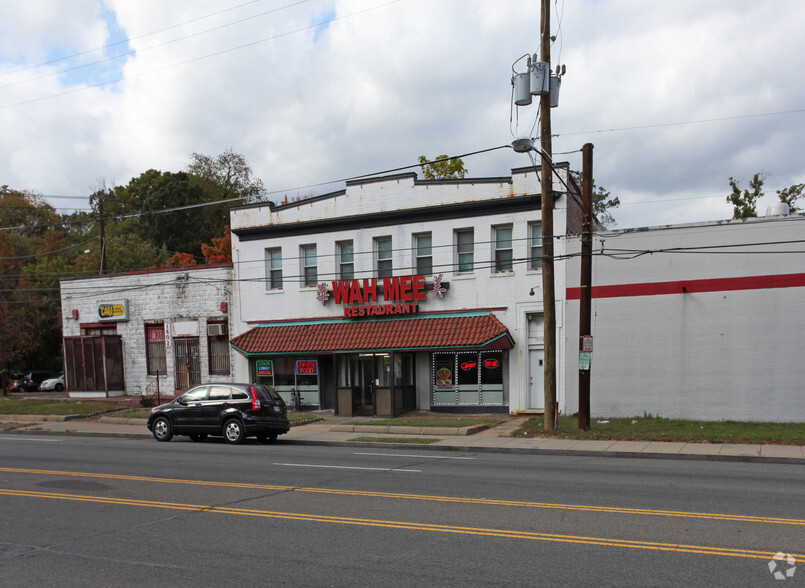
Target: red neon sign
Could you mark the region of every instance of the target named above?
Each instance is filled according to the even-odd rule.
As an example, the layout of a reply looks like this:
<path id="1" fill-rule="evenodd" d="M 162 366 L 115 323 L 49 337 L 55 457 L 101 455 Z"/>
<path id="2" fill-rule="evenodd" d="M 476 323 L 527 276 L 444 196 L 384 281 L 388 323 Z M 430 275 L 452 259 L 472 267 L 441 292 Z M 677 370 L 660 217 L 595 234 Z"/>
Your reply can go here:
<path id="1" fill-rule="evenodd" d="M 473 361 L 466 361 L 468 362 L 463 362 L 461 365 L 461 369 L 465 371 L 468 371 L 476 368 L 477 366 L 477 362 Z"/>
<path id="2" fill-rule="evenodd" d="M 485 360 L 484 361 L 484 367 L 487 368 L 496 368 L 500 367 L 500 362 L 497 360 L 491 359 L 487 359 Z"/>

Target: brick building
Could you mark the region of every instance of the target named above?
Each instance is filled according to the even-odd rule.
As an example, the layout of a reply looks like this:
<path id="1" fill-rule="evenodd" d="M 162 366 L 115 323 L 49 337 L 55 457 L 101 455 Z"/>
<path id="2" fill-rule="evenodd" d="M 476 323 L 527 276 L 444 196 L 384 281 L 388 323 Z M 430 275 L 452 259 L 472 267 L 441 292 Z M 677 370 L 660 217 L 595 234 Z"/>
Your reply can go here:
<path id="1" fill-rule="evenodd" d="M 113 275 L 61 280 L 61 292 L 65 372 L 70 397 L 86 397 L 159 394 L 170 396 L 176 391 L 210 380 L 231 381 L 231 349 L 228 342 L 232 276 L 232 264 L 213 264 L 177 269 L 152 270 Z"/>

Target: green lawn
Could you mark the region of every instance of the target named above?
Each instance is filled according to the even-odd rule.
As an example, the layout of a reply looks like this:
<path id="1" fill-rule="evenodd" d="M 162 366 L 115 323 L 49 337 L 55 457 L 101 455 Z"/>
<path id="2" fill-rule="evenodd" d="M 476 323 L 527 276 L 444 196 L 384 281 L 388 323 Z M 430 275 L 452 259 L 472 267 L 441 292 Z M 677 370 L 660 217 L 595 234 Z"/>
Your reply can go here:
<path id="1" fill-rule="evenodd" d="M 550 437 L 580 439 L 661 441 L 728 443 L 764 443 L 805 445 L 805 423 L 786 423 L 719 421 L 698 421 L 671 419 L 652 417 L 638 417 L 627 419 L 592 419 L 590 431 L 579 431 L 577 417 L 559 417 L 558 430 L 546 431 L 543 427 L 543 417 L 530 418 L 514 435 L 521 437 Z"/>
<path id="2" fill-rule="evenodd" d="M 117 403 L 101 401 L 76 401 L 36 399 L 1 398 L 0 403 L 0 414 L 37 415 L 88 415 L 106 411 L 112 411 L 125 407 Z"/>

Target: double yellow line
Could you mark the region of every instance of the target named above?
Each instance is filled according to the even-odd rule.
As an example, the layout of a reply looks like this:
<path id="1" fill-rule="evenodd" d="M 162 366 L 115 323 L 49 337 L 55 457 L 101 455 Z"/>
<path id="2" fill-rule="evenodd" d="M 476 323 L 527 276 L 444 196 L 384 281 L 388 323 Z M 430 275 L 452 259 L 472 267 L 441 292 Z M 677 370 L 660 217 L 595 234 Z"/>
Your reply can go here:
<path id="1" fill-rule="evenodd" d="M 216 506 L 102 497 L 96 496 L 7 489 L 0 489 L 0 495 L 30 498 L 72 501 L 175 510 L 336 524 L 366 526 L 419 531 L 579 544 L 636 549 L 770 560 L 778 552 L 758 550 L 727 548 L 687 544 L 628 540 L 559 534 L 384 520 L 233 508 Z M 110 479 L 239 488 L 387 498 L 507 506 L 560 509 L 625 514 L 639 514 L 661 516 L 676 516 L 706 519 L 766 523 L 804 525 L 805 520 L 793 519 L 671 511 L 497 500 L 343 490 L 334 490 L 275 485 L 250 484 L 88 473 L 12 468 L 0 468 L 0 472 Z M 789 554 L 799 562 L 805 562 L 805 554 Z"/>

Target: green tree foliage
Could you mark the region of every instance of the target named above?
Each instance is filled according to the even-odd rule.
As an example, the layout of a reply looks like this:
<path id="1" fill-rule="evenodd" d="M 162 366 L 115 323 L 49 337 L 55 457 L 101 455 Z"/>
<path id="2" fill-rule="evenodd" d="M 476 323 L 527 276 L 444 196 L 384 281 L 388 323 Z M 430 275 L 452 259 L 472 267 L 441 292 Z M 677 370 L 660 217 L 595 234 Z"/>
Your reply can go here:
<path id="1" fill-rule="evenodd" d="M 727 196 L 726 201 L 733 205 L 733 218 L 737 219 L 757 217 L 757 201 L 764 195 L 763 188 L 767 174 L 762 172 L 755 174 L 749 184 L 749 189 L 741 190 L 737 181 L 730 177 L 729 182 L 732 192 Z M 793 213 L 800 210 L 796 205 L 796 201 L 801 197 L 805 188 L 805 184 L 795 184 L 788 187 L 776 190 L 779 200 L 789 206 L 789 211 Z"/>
<path id="2" fill-rule="evenodd" d="M 617 223 L 611 211 L 620 206 L 620 201 L 618 197 L 613 197 L 610 192 L 601 186 L 596 186 L 594 179 L 593 182 L 593 213 L 600 226 L 607 228 L 615 226 Z M 583 182 L 581 172 L 571 170 L 570 173 L 577 187 L 581 190 Z"/>
<path id="3" fill-rule="evenodd" d="M 726 202 L 733 204 L 733 219 L 740 219 L 757 217 L 756 205 L 759 198 L 763 196 L 763 187 L 765 180 L 766 174 L 760 173 L 756 173 L 749 183 L 749 189 L 741 190 L 736 180 L 732 177 L 729 178 L 729 182 L 732 192 L 726 198 Z"/>
<path id="4" fill-rule="evenodd" d="M 31 368 L 53 368 L 60 365 L 60 332 L 58 287 L 52 289 L 61 267 L 53 262 L 60 254 L 55 252 L 67 247 L 60 225 L 60 216 L 39 196 L 1 186 L 0 192 L 0 264 L 0 358 L 6 368 L 23 370 Z"/>
<path id="5" fill-rule="evenodd" d="M 425 155 L 421 155 L 418 160 L 425 179 L 431 180 L 446 179 L 463 179 L 468 172 L 462 160 L 456 157 L 452 158 L 446 155 L 439 155 L 432 161 Z"/>

